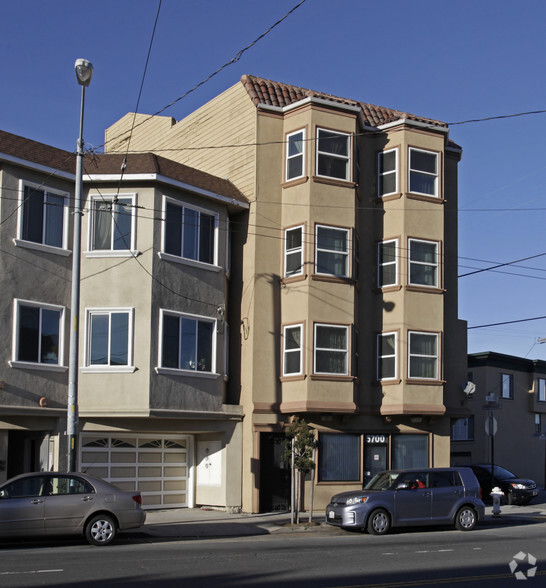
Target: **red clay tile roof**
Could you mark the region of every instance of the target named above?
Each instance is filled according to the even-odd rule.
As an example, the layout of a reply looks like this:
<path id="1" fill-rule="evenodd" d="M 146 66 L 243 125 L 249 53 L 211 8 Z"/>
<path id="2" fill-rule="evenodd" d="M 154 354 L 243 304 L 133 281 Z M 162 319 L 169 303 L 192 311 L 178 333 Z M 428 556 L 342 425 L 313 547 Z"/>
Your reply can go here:
<path id="1" fill-rule="evenodd" d="M 407 119 L 447 128 L 447 123 L 440 121 L 414 115 L 404 112 L 344 98 L 291 85 L 277 82 L 250 75 L 242 75 L 241 82 L 255 105 L 262 104 L 280 107 L 284 107 L 310 97 L 318 98 L 339 104 L 357 107 L 361 109 L 365 124 L 370 126 L 375 127 L 403 119 Z"/>
<path id="2" fill-rule="evenodd" d="M 125 174 L 158 174 L 180 182 L 230 198 L 245 205 L 248 201 L 231 182 L 151 153 L 128 154 Z M 4 154 L 18 159 L 41 165 L 75 175 L 75 154 L 13 134 L 0 130 L 0 156 Z M 113 153 L 104 154 L 84 155 L 84 168 L 86 174 L 120 174 L 124 155 Z"/>

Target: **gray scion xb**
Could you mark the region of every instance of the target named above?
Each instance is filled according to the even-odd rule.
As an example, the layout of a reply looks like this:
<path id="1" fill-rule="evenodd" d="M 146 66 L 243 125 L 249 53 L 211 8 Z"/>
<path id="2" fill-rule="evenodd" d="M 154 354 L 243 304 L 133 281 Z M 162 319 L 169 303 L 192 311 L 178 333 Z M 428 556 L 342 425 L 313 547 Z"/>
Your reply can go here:
<path id="1" fill-rule="evenodd" d="M 371 535 L 385 535 L 391 527 L 452 524 L 459 530 L 466 531 L 473 529 L 478 521 L 484 519 L 484 504 L 481 499 L 480 485 L 471 469 L 463 467 L 429 468 L 405 470 L 391 470 L 378 473 L 365 485 L 364 489 L 345 492 L 333 496 L 326 508 L 326 523 L 348 529 L 366 529 Z"/>

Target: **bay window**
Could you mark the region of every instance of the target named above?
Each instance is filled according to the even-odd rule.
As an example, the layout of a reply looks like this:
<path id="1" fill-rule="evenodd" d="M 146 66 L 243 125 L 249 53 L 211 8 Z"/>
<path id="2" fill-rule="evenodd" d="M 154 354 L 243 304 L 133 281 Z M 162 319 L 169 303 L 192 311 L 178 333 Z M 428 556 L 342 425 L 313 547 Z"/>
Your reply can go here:
<path id="1" fill-rule="evenodd" d="M 318 274 L 325 274 L 340 277 L 349 277 L 349 253 L 350 233 L 349 229 L 330 227 L 328 226 L 316 225 L 315 248 L 315 272 Z"/>
<path id="2" fill-rule="evenodd" d="M 438 153 L 419 149 L 409 148 L 409 191 L 413 193 L 436 197 L 438 196 Z"/>
<path id="3" fill-rule="evenodd" d="M 438 258 L 438 243 L 436 242 L 413 239 L 409 239 L 408 245 L 409 251 L 408 258 L 409 268 L 408 272 L 409 276 L 409 284 L 430 287 L 438 287 L 438 269 L 439 265 Z"/>
<path id="4" fill-rule="evenodd" d="M 316 167 L 318 176 L 350 181 L 350 135 L 318 128 L 317 131 L 317 160 Z"/>
<path id="5" fill-rule="evenodd" d="M 349 347 L 349 326 L 322 324 L 315 324 L 314 331 L 314 374 L 349 375 Z"/>

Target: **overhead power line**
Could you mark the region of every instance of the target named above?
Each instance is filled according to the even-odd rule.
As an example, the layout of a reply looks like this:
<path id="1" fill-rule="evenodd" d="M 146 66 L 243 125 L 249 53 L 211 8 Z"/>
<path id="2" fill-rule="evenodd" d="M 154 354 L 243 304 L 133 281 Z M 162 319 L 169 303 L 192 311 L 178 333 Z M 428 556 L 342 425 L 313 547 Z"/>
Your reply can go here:
<path id="1" fill-rule="evenodd" d="M 506 321 L 495 323 L 480 325 L 467 327 L 467 330 L 482 328 L 498 326 L 506 325 L 511 324 L 527 322 L 546 319 L 546 316 L 535 317 L 531 318 L 515 320 L 510 321 Z"/>

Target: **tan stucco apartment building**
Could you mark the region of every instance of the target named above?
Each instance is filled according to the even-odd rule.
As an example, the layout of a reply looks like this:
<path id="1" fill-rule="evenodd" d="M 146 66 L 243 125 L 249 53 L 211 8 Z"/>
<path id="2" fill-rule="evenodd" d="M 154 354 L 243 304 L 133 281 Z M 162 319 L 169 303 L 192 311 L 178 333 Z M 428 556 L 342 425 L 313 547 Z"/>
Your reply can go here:
<path id="1" fill-rule="evenodd" d="M 358 487 L 375 472 L 389 467 L 442 466 L 450 462 L 450 419 L 461 414 L 461 384 L 466 378 L 466 325 L 457 317 L 457 168 L 463 151 L 449 139 L 446 123 L 247 75 L 239 82 L 179 122 L 167 117 L 128 114 L 106 131 L 106 153 L 125 152 L 131 130 L 130 152 L 152 152 L 232 182 L 251 204 L 231 219 L 232 250 L 242 254 L 233 257 L 229 274 L 231 303 L 227 311 L 231 334 L 226 403 L 242 407 L 242 510 L 255 512 L 286 508 L 289 503 L 289 472 L 283 460 L 285 429 L 294 417 L 304 418 L 316 431 L 318 441 L 317 466 L 313 476 L 315 504 L 319 508 L 337 491 Z"/>

